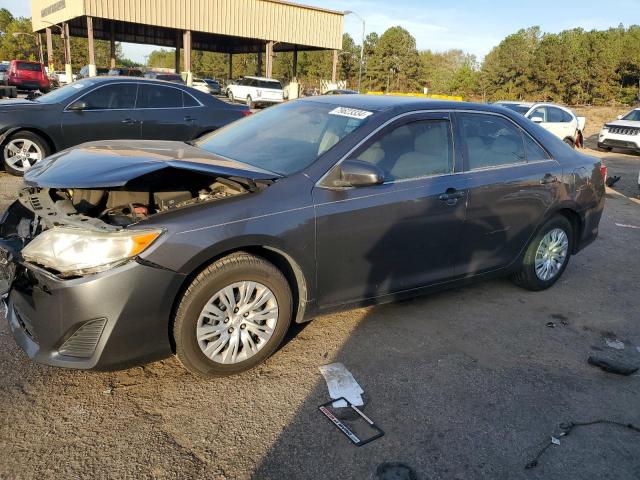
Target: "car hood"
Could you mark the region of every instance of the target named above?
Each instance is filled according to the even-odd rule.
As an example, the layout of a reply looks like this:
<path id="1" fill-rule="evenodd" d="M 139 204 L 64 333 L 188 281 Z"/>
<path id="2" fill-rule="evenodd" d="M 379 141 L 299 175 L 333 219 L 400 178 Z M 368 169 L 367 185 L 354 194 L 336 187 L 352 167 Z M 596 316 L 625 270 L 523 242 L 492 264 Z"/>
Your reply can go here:
<path id="1" fill-rule="evenodd" d="M 615 120 L 617 121 L 608 122 L 605 124 L 606 126 L 625 127 L 631 127 L 640 128 L 640 121 L 620 120 Z"/>
<path id="2" fill-rule="evenodd" d="M 168 141 L 108 141 L 87 143 L 55 154 L 33 166 L 24 176 L 26 186 L 53 188 L 96 188 L 119 187 L 136 178 L 149 173 L 171 168 L 201 172 L 205 174 L 242 177 L 255 180 L 278 179 L 280 175 L 254 166 L 219 156 L 182 142 Z"/>
<path id="3" fill-rule="evenodd" d="M 8 113 L 15 112 L 16 109 L 27 109 L 42 108 L 44 105 L 30 100 L 24 99 L 6 99 L 4 100 L 0 100 L 0 113 L 4 112 Z"/>

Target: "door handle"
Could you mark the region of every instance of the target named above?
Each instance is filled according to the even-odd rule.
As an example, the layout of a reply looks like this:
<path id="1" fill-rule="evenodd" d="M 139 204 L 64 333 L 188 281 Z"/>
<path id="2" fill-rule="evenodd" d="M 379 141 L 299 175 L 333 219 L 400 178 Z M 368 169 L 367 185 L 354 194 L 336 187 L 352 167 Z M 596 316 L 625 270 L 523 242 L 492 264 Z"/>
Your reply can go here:
<path id="1" fill-rule="evenodd" d="M 188 122 L 192 122 L 196 121 L 196 118 L 189 116 L 185 116 L 184 119 L 184 121 Z"/>
<path id="2" fill-rule="evenodd" d="M 554 183 L 555 183 L 559 182 L 558 177 L 548 173 L 544 175 L 544 176 L 540 181 L 541 186 L 542 185 L 546 185 Z"/>
<path id="3" fill-rule="evenodd" d="M 134 124 L 138 123 L 138 121 L 134 119 L 130 118 L 123 119 L 121 123 L 128 124 Z"/>
<path id="4" fill-rule="evenodd" d="M 445 202 L 447 205 L 452 206 L 456 204 L 461 197 L 462 199 L 465 195 L 465 191 L 459 191 L 450 187 L 446 192 L 439 195 L 439 200 Z"/>

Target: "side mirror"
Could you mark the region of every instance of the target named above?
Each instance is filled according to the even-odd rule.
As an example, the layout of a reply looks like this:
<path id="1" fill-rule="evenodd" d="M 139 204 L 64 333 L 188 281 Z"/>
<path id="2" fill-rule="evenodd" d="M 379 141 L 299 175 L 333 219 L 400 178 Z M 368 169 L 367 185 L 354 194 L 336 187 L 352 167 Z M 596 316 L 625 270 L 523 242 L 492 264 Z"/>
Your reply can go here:
<path id="1" fill-rule="evenodd" d="M 544 122 L 544 120 L 543 118 L 539 116 L 534 116 L 536 117 L 532 117 L 531 119 L 534 123 L 538 123 L 539 124 Z"/>
<path id="2" fill-rule="evenodd" d="M 621 120 L 623 117 L 623 115 L 618 115 L 617 118 L 619 120 Z"/>
<path id="3" fill-rule="evenodd" d="M 349 159 L 340 164 L 340 178 L 335 182 L 336 186 L 347 187 L 361 187 L 377 185 L 384 183 L 385 175 L 383 171 L 378 167 L 368 162 L 353 159 Z"/>
<path id="4" fill-rule="evenodd" d="M 79 112 L 84 110 L 88 108 L 88 106 L 86 102 L 82 101 L 77 101 L 73 103 L 67 109 L 71 111 L 75 111 Z"/>

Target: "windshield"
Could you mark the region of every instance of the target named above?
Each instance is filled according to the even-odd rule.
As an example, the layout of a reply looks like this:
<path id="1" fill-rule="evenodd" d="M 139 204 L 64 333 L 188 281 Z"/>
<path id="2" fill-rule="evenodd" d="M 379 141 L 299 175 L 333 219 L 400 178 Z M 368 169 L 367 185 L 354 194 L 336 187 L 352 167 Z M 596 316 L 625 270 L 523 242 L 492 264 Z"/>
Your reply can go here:
<path id="1" fill-rule="evenodd" d="M 95 84 L 95 82 L 88 80 L 82 80 L 67 85 L 42 96 L 38 97 L 35 101 L 39 103 L 50 104 L 54 104 L 64 102 L 79 92 Z"/>
<path id="2" fill-rule="evenodd" d="M 230 125 L 207 136 L 196 142 L 197 146 L 215 154 L 245 163 L 286 176 L 304 169 L 313 163 L 324 153 L 340 141 L 370 120 L 372 112 L 338 107 L 329 104 L 306 101 L 295 101 L 267 109 Z"/>
<path id="3" fill-rule="evenodd" d="M 530 110 L 530 106 L 518 104 L 506 103 L 497 103 L 497 105 L 507 108 L 516 112 L 522 115 L 524 115 Z"/>
<path id="4" fill-rule="evenodd" d="M 640 109 L 638 109 L 630 112 L 622 118 L 623 120 L 634 121 L 640 121 Z"/>

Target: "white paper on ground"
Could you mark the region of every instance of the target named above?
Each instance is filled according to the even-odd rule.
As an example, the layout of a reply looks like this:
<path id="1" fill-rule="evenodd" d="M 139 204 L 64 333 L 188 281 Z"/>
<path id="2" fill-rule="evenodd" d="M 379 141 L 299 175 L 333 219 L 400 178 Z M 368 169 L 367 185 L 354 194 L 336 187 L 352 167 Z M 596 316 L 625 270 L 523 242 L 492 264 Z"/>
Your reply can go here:
<path id="1" fill-rule="evenodd" d="M 334 399 L 342 397 L 346 398 L 350 403 L 356 406 L 363 406 L 363 401 L 361 396 L 364 392 L 351 373 L 345 367 L 342 363 L 332 363 L 334 364 L 323 365 L 318 368 L 325 379 L 331 398 Z M 347 405 L 343 400 L 332 403 L 334 408 L 346 407 Z"/>

